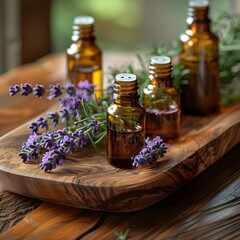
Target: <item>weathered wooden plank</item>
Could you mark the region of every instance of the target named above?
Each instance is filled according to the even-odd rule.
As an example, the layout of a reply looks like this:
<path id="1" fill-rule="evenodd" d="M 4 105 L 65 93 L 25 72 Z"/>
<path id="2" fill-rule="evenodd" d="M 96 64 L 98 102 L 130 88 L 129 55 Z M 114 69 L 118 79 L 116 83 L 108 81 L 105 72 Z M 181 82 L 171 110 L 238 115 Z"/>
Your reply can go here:
<path id="1" fill-rule="evenodd" d="M 73 240 L 77 238 L 84 233 L 96 225 L 101 218 L 102 214 L 101 212 L 78 209 L 69 207 L 65 207 L 53 204 L 48 203 L 44 203 L 34 211 L 30 214 L 22 221 L 18 224 L 0 235 L 0 240 L 8 240 L 32 239 L 39 240 L 52 239 L 63 240 L 67 239 L 69 240 Z"/>
<path id="2" fill-rule="evenodd" d="M 26 124 L 7 135 L 0 142 L 0 169 L 1 185 L 7 190 L 46 201 L 83 208 L 89 209 L 113 211 L 134 211 L 148 207 L 173 192 L 192 179 L 220 158 L 240 141 L 240 104 L 231 108 L 226 109 L 219 114 L 207 117 L 207 123 L 205 117 L 197 118 L 191 117 L 184 120 L 188 130 L 183 129 L 184 134 L 176 143 L 169 145 L 169 152 L 164 159 L 159 161 L 156 165 L 141 169 L 125 170 L 116 169 L 107 163 L 105 145 L 100 149 L 100 153 L 96 153 L 93 149 L 87 148 L 70 157 L 65 165 L 58 168 L 51 173 L 47 174 L 38 169 L 38 164 L 23 164 L 17 156 L 22 143 L 27 137 Z"/>
<path id="3" fill-rule="evenodd" d="M 0 232 L 2 232 L 10 228 L 19 222 L 28 214 L 33 210 L 37 208 L 41 203 L 41 201 L 35 199 L 29 198 L 15 194 L 4 191 L 0 189 Z"/>

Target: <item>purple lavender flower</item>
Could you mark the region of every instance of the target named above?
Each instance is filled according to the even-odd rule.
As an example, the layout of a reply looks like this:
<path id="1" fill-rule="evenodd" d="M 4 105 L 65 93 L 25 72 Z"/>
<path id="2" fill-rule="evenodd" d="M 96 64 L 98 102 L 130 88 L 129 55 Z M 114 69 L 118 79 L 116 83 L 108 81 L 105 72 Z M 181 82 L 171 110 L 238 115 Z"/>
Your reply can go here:
<path id="1" fill-rule="evenodd" d="M 73 138 L 69 136 L 65 135 L 61 141 L 60 144 L 60 149 L 62 149 L 62 151 L 66 153 L 70 153 L 74 152 L 77 148 L 77 146 L 75 142 L 74 143 L 74 138 Z"/>
<path id="2" fill-rule="evenodd" d="M 56 98 L 62 94 L 61 87 L 61 85 L 60 84 L 52 85 L 52 84 L 48 87 L 50 87 L 50 93 L 48 97 L 46 97 L 50 100 L 54 98 Z"/>
<path id="3" fill-rule="evenodd" d="M 44 86 L 42 85 L 36 84 L 34 88 L 33 89 L 33 95 L 37 97 L 42 97 L 44 95 L 45 91 Z"/>
<path id="4" fill-rule="evenodd" d="M 66 90 L 68 95 L 70 96 L 74 96 L 76 91 L 75 89 L 75 85 L 73 84 L 67 84 L 65 87 Z"/>
<path id="5" fill-rule="evenodd" d="M 87 101 L 91 100 L 95 89 L 96 87 L 96 85 L 89 83 L 88 80 L 84 80 L 86 81 L 80 81 L 78 84 L 78 89 L 76 89 L 76 96 L 80 98 L 82 98 Z"/>
<path id="6" fill-rule="evenodd" d="M 93 119 L 89 121 L 87 125 L 87 128 L 92 128 L 92 135 L 94 135 L 98 133 L 100 129 L 100 126 L 98 124 L 96 119 Z"/>
<path id="7" fill-rule="evenodd" d="M 26 96 L 30 94 L 31 92 L 32 94 L 33 89 L 31 84 L 25 83 L 24 85 L 23 83 L 21 95 L 24 96 Z"/>
<path id="8" fill-rule="evenodd" d="M 65 109 L 61 109 L 63 110 L 60 110 L 60 118 L 62 122 L 68 122 L 70 118 L 69 112 Z"/>
<path id="9" fill-rule="evenodd" d="M 39 135 L 36 134 L 36 133 L 32 133 L 34 134 L 29 135 L 27 143 L 28 146 L 36 146 L 37 141 L 40 139 Z"/>
<path id="10" fill-rule="evenodd" d="M 157 161 L 159 155 L 162 158 L 167 151 L 167 147 L 163 141 L 158 135 L 157 137 L 151 140 L 148 139 L 148 137 L 145 141 L 145 145 L 144 148 L 140 151 L 138 155 L 131 158 L 132 162 L 133 160 L 132 165 L 135 167 L 141 167 L 147 165 L 149 165 Z"/>
<path id="11" fill-rule="evenodd" d="M 13 85 L 15 86 L 10 86 L 9 89 L 10 96 L 13 96 L 19 92 L 20 92 L 21 89 L 19 85 Z"/>
<path id="12" fill-rule="evenodd" d="M 46 130 L 48 130 L 48 126 L 47 119 L 43 117 L 40 117 L 36 122 L 40 128 L 46 128 Z"/>
<path id="13" fill-rule="evenodd" d="M 35 158 L 37 157 L 40 150 L 40 146 L 39 145 L 41 141 L 41 137 L 38 135 L 34 133 L 31 135 L 30 135 L 27 141 L 27 142 L 24 143 L 20 152 L 19 155 L 22 158 L 23 162 L 29 161 L 33 158 Z"/>
<path id="14" fill-rule="evenodd" d="M 43 154 L 42 163 L 40 164 L 40 168 L 44 171 L 46 172 L 56 168 L 57 165 L 61 165 L 64 164 L 66 157 L 66 156 L 62 151 L 55 149 L 48 151 Z"/>
<path id="15" fill-rule="evenodd" d="M 83 90 L 86 89 L 84 90 L 93 89 L 97 86 L 88 82 L 90 81 L 86 80 L 84 81 L 80 81 L 77 86 L 79 86 L 77 87 Z"/>
<path id="16" fill-rule="evenodd" d="M 49 111 L 48 116 L 53 125 L 54 128 L 59 122 L 59 118 L 60 118 L 58 113 L 56 112 L 50 112 Z"/>
<path id="17" fill-rule="evenodd" d="M 37 133 L 38 129 L 41 128 L 46 128 L 47 131 L 48 127 L 47 119 L 43 117 L 40 117 L 36 122 L 32 122 L 29 126 L 30 127 L 28 127 L 31 132 L 33 133 Z"/>
<path id="18" fill-rule="evenodd" d="M 157 137 L 151 140 L 147 138 L 145 141 L 145 143 L 148 147 L 149 149 L 157 151 L 157 153 L 161 156 L 159 157 L 163 157 L 165 153 L 166 153 L 168 148 L 167 147 L 164 142 L 161 138 L 162 137 L 158 136 Z"/>
<path id="19" fill-rule="evenodd" d="M 48 133 L 43 133 L 42 136 L 42 143 L 43 147 L 47 149 L 51 149 L 53 148 L 55 143 L 54 142 L 54 136 L 52 132 L 46 132 Z"/>
<path id="20" fill-rule="evenodd" d="M 81 99 L 79 97 L 73 96 L 67 96 L 69 95 L 65 96 L 65 97 L 60 99 L 60 106 L 63 108 L 68 109 L 66 110 L 70 111 L 74 109 L 81 109 Z"/>
<path id="21" fill-rule="evenodd" d="M 65 128 L 63 129 L 57 130 L 56 132 L 58 135 L 63 136 L 67 134 L 67 129 Z"/>
<path id="22" fill-rule="evenodd" d="M 36 122 L 32 122 L 29 126 L 28 129 L 33 133 L 37 133 L 39 125 L 38 127 L 38 124 Z"/>
<path id="23" fill-rule="evenodd" d="M 23 162 L 29 161 L 33 158 L 37 158 L 38 157 L 38 153 L 37 152 L 33 150 L 31 152 L 31 148 L 29 151 L 29 149 L 25 150 L 27 149 L 24 149 L 20 151 L 19 155 L 21 158 Z"/>
<path id="24" fill-rule="evenodd" d="M 84 147 L 90 144 L 90 140 L 87 134 L 81 130 L 76 130 L 76 131 L 72 133 L 72 137 L 76 140 L 74 140 L 77 146 Z"/>

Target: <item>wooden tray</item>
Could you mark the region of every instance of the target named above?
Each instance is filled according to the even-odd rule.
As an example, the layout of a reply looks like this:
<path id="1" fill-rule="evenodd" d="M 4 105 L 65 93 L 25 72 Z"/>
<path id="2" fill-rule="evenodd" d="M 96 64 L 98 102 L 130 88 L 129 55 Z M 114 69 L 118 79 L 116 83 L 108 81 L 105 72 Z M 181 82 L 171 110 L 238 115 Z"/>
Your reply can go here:
<path id="1" fill-rule="evenodd" d="M 28 137 L 27 123 L 0 138 L 0 185 L 6 190 L 42 200 L 75 207 L 88 209 L 112 211 L 127 212 L 139 210 L 147 207 L 155 203 L 173 192 L 189 181 L 219 159 L 240 141 L 240 104 L 230 108 L 224 109 L 218 114 L 205 117 L 196 117 L 184 116 L 182 120 L 182 130 L 180 139 L 175 144 L 168 144 L 169 148 L 165 158 L 159 159 L 155 165 L 141 169 L 127 170 L 123 170 L 115 168 L 108 164 L 106 160 L 106 146 L 100 146 L 100 153 L 96 153 L 93 149 L 89 148 L 82 149 L 77 154 L 70 156 L 67 160 L 65 165 L 61 166 L 49 173 L 45 173 L 40 170 L 38 166 L 39 162 L 33 162 L 29 164 L 24 164 L 18 156 L 22 144 Z"/>

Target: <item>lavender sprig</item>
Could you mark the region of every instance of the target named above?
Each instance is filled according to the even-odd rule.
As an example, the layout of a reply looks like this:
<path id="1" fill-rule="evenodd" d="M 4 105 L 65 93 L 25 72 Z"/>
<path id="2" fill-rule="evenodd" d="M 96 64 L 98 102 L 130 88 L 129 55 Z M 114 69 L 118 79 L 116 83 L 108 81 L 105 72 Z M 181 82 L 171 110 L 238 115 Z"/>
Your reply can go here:
<path id="1" fill-rule="evenodd" d="M 51 131 L 38 135 L 35 133 L 29 136 L 28 140 L 23 144 L 22 149 L 19 155 L 22 158 L 23 162 L 29 161 L 34 158 L 38 157 L 41 151 L 45 151 L 42 158 L 42 163 L 40 164 L 40 168 L 45 171 L 49 171 L 56 168 L 56 166 L 63 164 L 65 160 L 67 155 L 71 153 L 76 151 L 79 146 L 84 147 L 82 146 L 87 146 L 90 142 L 84 133 L 80 134 L 77 134 L 77 130 L 73 135 L 70 130 L 64 129 L 65 130 Z"/>
<path id="2" fill-rule="evenodd" d="M 148 139 L 148 137 L 145 141 L 145 145 L 144 148 L 140 151 L 138 155 L 131 158 L 132 162 L 132 165 L 135 167 L 140 167 L 152 164 L 157 161 L 159 156 L 161 157 L 165 156 L 164 155 L 167 151 L 167 147 L 163 141 L 158 135 L 157 137 L 151 140 Z"/>
<path id="3" fill-rule="evenodd" d="M 77 151 L 79 147 L 85 147 L 92 143 L 94 145 L 98 143 L 106 134 L 106 122 L 97 120 L 91 118 L 89 119 L 87 118 L 82 120 L 80 125 L 78 121 L 76 124 L 71 125 L 71 127 L 60 130 L 54 130 L 38 135 L 34 132 L 29 137 L 27 141 L 23 145 L 21 151 L 19 155 L 22 159 L 24 163 L 39 156 L 39 154 L 43 153 L 42 159 L 42 163 L 40 164 L 40 168 L 45 171 L 50 171 L 58 166 L 63 164 L 68 154 L 72 153 Z M 35 123 L 37 126 L 37 123 L 45 123 L 43 118 L 39 118 Z M 98 129 L 99 134 L 97 134 L 92 130 Z M 30 125 L 34 127 L 34 124 Z M 99 117 L 99 113 L 97 116 Z"/>
<path id="4" fill-rule="evenodd" d="M 98 100 L 94 99 L 94 92 L 96 85 L 90 83 L 86 80 L 81 82 L 76 86 L 76 88 L 74 84 L 66 84 L 64 87 L 59 84 L 51 85 L 45 89 L 43 85 L 37 84 L 33 87 L 32 85 L 27 83 L 20 85 L 11 86 L 9 89 L 10 95 L 13 96 L 19 93 L 24 96 L 28 96 L 31 92 L 36 98 L 43 97 L 45 93 L 50 93 L 46 97 L 50 100 L 54 98 L 59 98 L 60 104 L 60 108 L 59 112 L 49 113 L 47 120 L 41 119 L 30 124 L 29 129 L 32 133 L 35 132 L 37 133 L 40 128 L 46 128 L 48 131 L 48 120 L 52 123 L 53 127 L 57 126 L 59 122 L 64 122 L 68 127 L 76 121 L 85 117 L 85 115 L 83 112 L 82 101 L 88 101 L 88 104 L 92 106 L 89 108 L 89 114 L 91 115 L 95 113 L 100 111 L 99 104 L 101 101 L 101 99 Z M 97 132 L 97 126 L 92 130 Z"/>

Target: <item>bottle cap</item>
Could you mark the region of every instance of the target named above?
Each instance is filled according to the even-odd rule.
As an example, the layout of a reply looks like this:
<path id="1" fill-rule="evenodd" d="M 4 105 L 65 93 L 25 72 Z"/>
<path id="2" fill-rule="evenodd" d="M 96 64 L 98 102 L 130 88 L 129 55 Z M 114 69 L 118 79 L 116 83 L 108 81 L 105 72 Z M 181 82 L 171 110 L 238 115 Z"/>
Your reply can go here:
<path id="1" fill-rule="evenodd" d="M 135 81 L 136 79 L 136 75 L 128 73 L 121 73 L 116 75 L 116 80 L 119 81 L 124 82 L 128 82 Z"/>
<path id="2" fill-rule="evenodd" d="M 209 6 L 209 1 L 207 0 L 190 0 L 189 2 L 189 6 L 192 7 L 204 7 Z"/>
<path id="3" fill-rule="evenodd" d="M 74 20 L 74 24 L 84 25 L 88 25 L 93 24 L 95 23 L 95 19 L 91 16 L 77 16 L 79 17 L 75 17 Z"/>
<path id="4" fill-rule="evenodd" d="M 166 56 L 154 56 L 152 57 L 151 58 L 151 62 L 155 64 L 167 64 L 171 63 L 171 61 L 170 57 Z"/>

